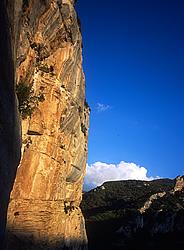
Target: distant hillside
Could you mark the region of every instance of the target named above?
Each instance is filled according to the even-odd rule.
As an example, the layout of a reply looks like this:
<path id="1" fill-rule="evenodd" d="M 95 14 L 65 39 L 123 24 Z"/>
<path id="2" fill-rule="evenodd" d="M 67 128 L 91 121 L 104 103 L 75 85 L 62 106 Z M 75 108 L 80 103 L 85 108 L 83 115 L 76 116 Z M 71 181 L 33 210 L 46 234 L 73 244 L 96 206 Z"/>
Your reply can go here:
<path id="1" fill-rule="evenodd" d="M 135 180 L 106 182 L 101 186 L 88 192 L 84 193 L 81 207 L 85 218 L 90 250 L 98 249 L 102 250 L 110 249 L 108 250 L 125 249 L 137 249 L 137 246 L 147 250 L 165 249 L 163 245 L 169 249 L 171 246 L 176 248 L 180 245 L 184 246 L 184 240 L 181 239 L 184 232 L 184 193 L 183 189 L 184 185 L 184 177 L 179 177 L 173 180 L 169 179 L 161 179 L 150 181 L 139 181 Z"/>

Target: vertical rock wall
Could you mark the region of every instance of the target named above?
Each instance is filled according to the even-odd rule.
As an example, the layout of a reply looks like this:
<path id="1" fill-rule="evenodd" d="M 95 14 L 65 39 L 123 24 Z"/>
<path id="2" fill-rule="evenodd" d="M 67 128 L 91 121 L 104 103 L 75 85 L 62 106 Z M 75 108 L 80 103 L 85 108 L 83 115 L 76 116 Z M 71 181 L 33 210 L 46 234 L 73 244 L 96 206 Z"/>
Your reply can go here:
<path id="1" fill-rule="evenodd" d="M 81 201 L 83 180 L 86 164 L 89 108 L 85 100 L 85 81 L 82 66 L 82 43 L 80 29 L 76 13 L 74 9 L 74 0 L 23 0 L 20 12 L 16 7 L 15 11 L 20 18 L 17 28 L 20 32 L 17 44 L 16 72 L 19 100 L 23 98 L 20 102 L 20 107 L 22 115 L 22 139 L 23 145 L 21 162 L 18 168 L 9 206 L 7 228 L 8 234 L 7 249 L 84 249 L 87 242 L 83 217 L 79 205 Z M 23 99 L 26 94 L 27 100 Z"/>
<path id="2" fill-rule="evenodd" d="M 12 27 L 8 16 L 6 1 L 2 0 L 0 3 L 0 246 L 2 247 L 4 237 L 4 233 L 5 229 L 7 208 L 9 200 L 10 192 L 12 188 L 15 177 L 17 167 L 20 160 L 20 151 L 21 145 L 20 138 L 20 134 L 19 117 L 18 113 L 14 87 L 15 83 L 14 60 L 14 44 L 11 38 L 11 31 Z"/>

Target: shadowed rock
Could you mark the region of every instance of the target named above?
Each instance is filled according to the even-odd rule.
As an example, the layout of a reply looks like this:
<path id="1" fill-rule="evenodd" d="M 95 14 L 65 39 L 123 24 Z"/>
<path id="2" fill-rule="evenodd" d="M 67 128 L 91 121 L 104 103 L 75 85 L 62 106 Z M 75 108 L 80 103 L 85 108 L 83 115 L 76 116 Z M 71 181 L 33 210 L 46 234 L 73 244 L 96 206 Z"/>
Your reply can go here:
<path id="1" fill-rule="evenodd" d="M 20 149 L 21 145 L 20 141 L 20 137 L 19 116 L 17 110 L 17 103 L 15 93 L 15 83 L 14 60 L 14 43 L 13 38 L 10 33 L 10 31 L 13 27 L 11 21 L 8 17 L 7 6 L 8 2 L 2 0 L 0 3 L 0 239 L 1 245 L 3 241 L 6 221 L 6 216 L 10 193 L 13 185 L 16 173 L 16 170 L 20 160 Z M 9 14 L 13 16 L 14 15 L 13 11 L 9 8 Z"/>

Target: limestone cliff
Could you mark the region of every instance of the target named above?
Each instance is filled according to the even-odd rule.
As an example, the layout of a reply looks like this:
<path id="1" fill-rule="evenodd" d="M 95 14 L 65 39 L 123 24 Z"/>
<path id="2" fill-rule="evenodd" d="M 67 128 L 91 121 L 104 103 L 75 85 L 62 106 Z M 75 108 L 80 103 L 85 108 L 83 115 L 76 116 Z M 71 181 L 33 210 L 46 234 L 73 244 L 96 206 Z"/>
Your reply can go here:
<path id="1" fill-rule="evenodd" d="M 79 23 L 74 7 L 74 0 L 24 0 L 21 5 L 15 6 L 16 15 L 20 17 L 16 29 L 20 31 L 17 40 L 16 71 L 17 92 L 19 99 L 19 107 L 22 118 L 22 158 L 18 168 L 9 206 L 7 228 L 8 232 L 7 249 L 81 249 L 86 248 L 87 241 L 83 217 L 79 205 L 81 201 L 83 179 L 85 171 L 87 152 L 88 122 L 89 108 L 85 100 L 85 81 L 82 66 L 82 42 Z"/>
<path id="2" fill-rule="evenodd" d="M 176 183 L 175 184 L 173 192 L 174 190 L 174 193 L 180 191 L 182 191 L 184 188 L 184 176 L 178 176 L 176 179 Z"/>

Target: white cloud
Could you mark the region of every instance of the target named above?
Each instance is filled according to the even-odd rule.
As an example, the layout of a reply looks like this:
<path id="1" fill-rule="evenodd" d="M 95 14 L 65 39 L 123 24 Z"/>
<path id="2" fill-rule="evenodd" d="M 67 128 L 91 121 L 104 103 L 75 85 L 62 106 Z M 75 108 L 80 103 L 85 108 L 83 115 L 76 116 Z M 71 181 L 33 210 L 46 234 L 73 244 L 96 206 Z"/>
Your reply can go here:
<path id="1" fill-rule="evenodd" d="M 107 181 L 124 180 L 132 179 L 137 180 L 152 180 L 155 178 L 151 177 L 147 177 L 147 169 L 144 167 L 139 166 L 134 163 L 130 163 L 122 161 L 118 164 L 108 164 L 101 162 L 95 162 L 94 164 L 88 165 L 87 163 L 87 168 L 86 175 L 84 179 L 84 190 L 88 190 L 97 186 L 101 185 L 105 182 Z"/>
<path id="2" fill-rule="evenodd" d="M 110 109 L 110 105 L 103 104 L 101 103 L 97 103 L 97 104 L 96 108 L 98 112 L 103 112 L 109 109 Z"/>

